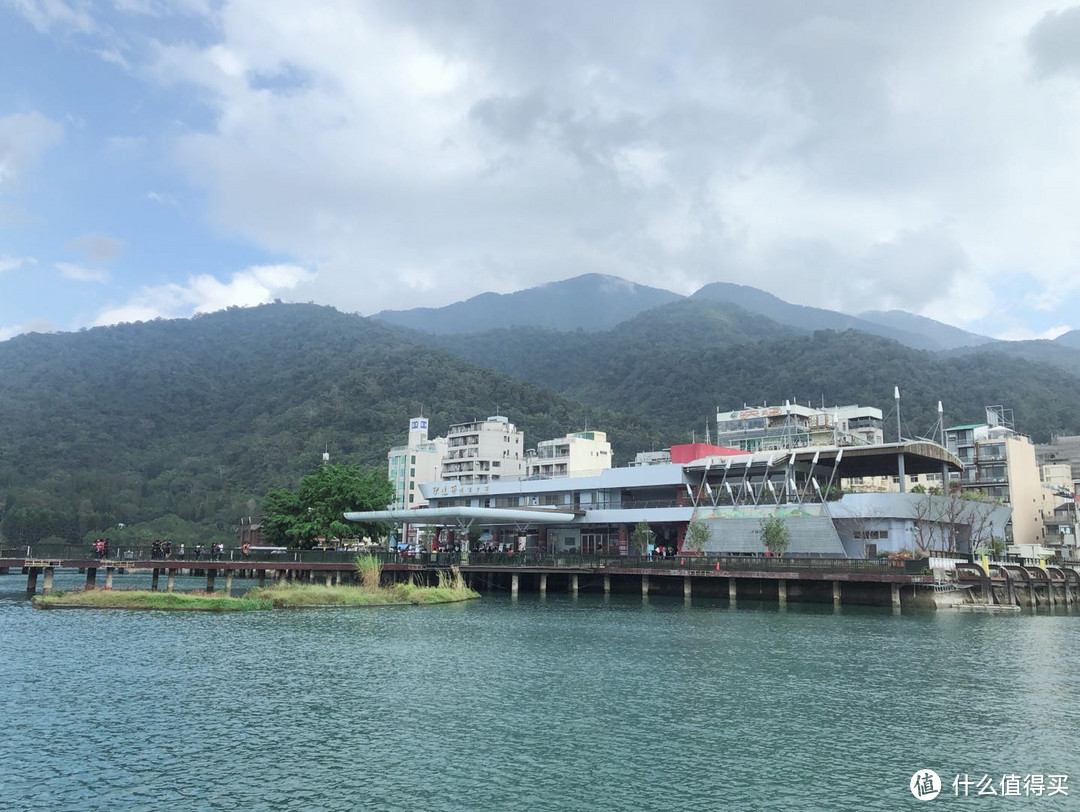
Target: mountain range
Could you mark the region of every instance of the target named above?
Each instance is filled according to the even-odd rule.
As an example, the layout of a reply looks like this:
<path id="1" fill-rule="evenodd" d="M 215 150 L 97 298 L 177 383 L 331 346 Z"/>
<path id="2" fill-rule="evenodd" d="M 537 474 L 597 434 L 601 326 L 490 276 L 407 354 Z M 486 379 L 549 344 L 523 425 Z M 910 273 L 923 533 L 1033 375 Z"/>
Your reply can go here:
<path id="1" fill-rule="evenodd" d="M 1051 342 L 1000 342 L 898 311 L 853 316 L 791 304 L 751 288 L 715 283 L 687 297 L 599 275 L 588 275 L 521 293 L 471 299 L 443 309 L 384 313 L 370 319 L 314 305 L 281 304 L 60 334 L 28 334 L 0 343 L 0 409 L 6 428 L 0 443 L 0 546 L 51 537 L 75 541 L 100 534 L 198 539 L 227 538 L 241 516 L 257 515 L 260 497 L 270 488 L 292 486 L 329 451 L 332 460 L 384 467 L 389 447 L 403 442 L 408 419 L 423 411 L 437 434 L 457 423 L 502 413 L 526 432 L 526 446 L 584 428 L 604 429 L 614 445 L 616 464 L 626 464 L 635 452 L 702 438 L 717 410 L 793 400 L 828 405 L 858 403 L 890 409 L 894 385 L 902 390 L 904 436 L 929 436 L 942 400 L 949 423 L 981 421 L 988 404 L 1012 407 L 1018 428 L 1039 440 L 1080 432 L 1080 341 L 1075 333 Z"/>

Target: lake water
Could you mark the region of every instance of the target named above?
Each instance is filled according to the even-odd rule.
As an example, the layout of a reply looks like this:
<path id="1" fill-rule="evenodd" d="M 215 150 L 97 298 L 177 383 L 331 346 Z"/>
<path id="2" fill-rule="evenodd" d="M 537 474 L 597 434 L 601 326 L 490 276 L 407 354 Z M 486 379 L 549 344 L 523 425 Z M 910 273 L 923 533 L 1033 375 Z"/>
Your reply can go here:
<path id="1" fill-rule="evenodd" d="M 1080 696 L 1080 612 L 996 616 L 822 607 L 693 601 L 653 598 L 489 595 L 468 605 L 218 615 L 30 610 L 24 595 L 25 576 L 0 575 L 0 808 L 7 810 L 730 810 L 920 809 L 908 786 L 915 770 L 934 769 L 947 785 L 935 803 L 958 808 L 1080 808 L 1077 701 Z M 1069 775 L 1069 795 L 1012 798 L 954 797 L 952 781 L 957 774 L 999 782 L 1004 775 Z M 57 586 L 79 582 L 73 575 L 57 577 Z"/>

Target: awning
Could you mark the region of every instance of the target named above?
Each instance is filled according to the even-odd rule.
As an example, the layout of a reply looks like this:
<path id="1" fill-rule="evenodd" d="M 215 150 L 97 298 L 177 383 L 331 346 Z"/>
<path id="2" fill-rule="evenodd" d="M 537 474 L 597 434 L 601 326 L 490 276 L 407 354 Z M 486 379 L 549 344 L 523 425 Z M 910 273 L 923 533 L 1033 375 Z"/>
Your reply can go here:
<path id="1" fill-rule="evenodd" d="M 568 523 L 579 517 L 584 512 L 562 510 L 470 507 L 465 506 L 409 509 L 390 509 L 379 511 L 366 511 L 346 512 L 343 517 L 350 522 L 379 522 L 421 524 L 436 524 L 462 521 L 466 522 L 477 521 L 482 524 L 493 525 L 549 524 Z"/>

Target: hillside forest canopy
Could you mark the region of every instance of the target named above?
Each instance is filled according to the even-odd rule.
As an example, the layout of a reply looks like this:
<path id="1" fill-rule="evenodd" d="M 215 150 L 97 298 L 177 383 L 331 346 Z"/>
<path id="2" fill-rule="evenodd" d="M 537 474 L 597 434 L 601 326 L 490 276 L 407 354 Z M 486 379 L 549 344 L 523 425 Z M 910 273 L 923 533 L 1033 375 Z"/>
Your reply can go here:
<path id="1" fill-rule="evenodd" d="M 261 515 L 268 491 L 296 488 L 328 449 L 332 463 L 385 472 L 387 450 L 404 442 L 409 419 L 424 412 L 434 436 L 453 425 L 501 413 L 525 432 L 527 446 L 586 428 L 606 431 L 613 445 L 615 465 L 624 465 L 637 453 L 702 438 L 717 410 L 795 399 L 832 404 L 858 403 L 890 408 L 894 384 L 903 390 L 905 435 L 926 435 L 936 419 L 936 401 L 943 400 L 950 423 L 982 422 L 985 406 L 1001 403 L 1013 409 L 1018 428 L 1041 442 L 1056 434 L 1080 434 L 1080 378 L 1064 368 L 986 347 L 960 355 L 911 349 L 889 339 L 852 331 L 800 331 L 721 302 L 691 301 L 662 304 L 606 331 L 561 333 L 528 326 L 449 336 L 431 335 L 314 305 L 279 304 L 61 334 L 26 334 L 0 343 L 0 413 L 5 417 L 0 446 L 0 545 L 12 547 L 48 540 L 81 543 L 103 534 L 122 544 L 155 539 L 234 543 L 239 522 Z"/>

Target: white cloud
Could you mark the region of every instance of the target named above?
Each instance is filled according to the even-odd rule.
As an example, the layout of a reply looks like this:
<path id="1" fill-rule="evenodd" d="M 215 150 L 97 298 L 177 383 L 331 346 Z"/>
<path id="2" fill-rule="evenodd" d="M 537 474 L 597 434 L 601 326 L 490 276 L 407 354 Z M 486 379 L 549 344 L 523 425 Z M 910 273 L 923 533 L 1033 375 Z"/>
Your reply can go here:
<path id="1" fill-rule="evenodd" d="M 71 263 L 61 262 L 54 263 L 64 279 L 80 282 L 107 283 L 111 277 L 109 272 L 105 270 L 88 268 Z"/>
<path id="2" fill-rule="evenodd" d="M 1035 340 L 1039 339 L 1048 340 L 1052 340 L 1072 330 L 1072 327 L 1065 325 L 1061 325 L 1048 328 L 1042 331 L 1038 332 L 1025 328 L 1018 328 L 1005 331 L 994 337 L 1003 340 L 1014 341 L 1025 340 Z"/>
<path id="3" fill-rule="evenodd" d="M 36 264 L 36 260 L 32 257 L 22 257 L 0 256 L 0 273 L 15 270 L 26 265 L 31 265 Z"/>
<path id="4" fill-rule="evenodd" d="M 42 154 L 60 142 L 63 137 L 63 130 L 60 125 L 35 111 L 30 113 L 14 114 L 0 118 L 0 192 L 17 180 L 21 173 L 35 164 L 40 158 Z"/>
<path id="5" fill-rule="evenodd" d="M 1059 324 L 1067 319 L 1053 304 L 1075 307 L 1080 235 L 1073 220 L 1080 207 L 1080 59 L 1070 47 L 1080 21 L 1077 7 L 1061 10 L 1056 0 L 821 4 L 716 2 L 537 4 L 516 0 L 487 4 L 312 0 L 299 15 L 292 0 L 224 0 L 220 3 L 114 0 L 110 21 L 123 35 L 98 34 L 99 53 L 203 109 L 175 121 L 172 158 L 199 193 L 182 199 L 207 201 L 206 218 L 215 231 L 321 272 L 294 283 L 294 295 L 361 311 L 446 303 L 486 290 L 506 291 L 594 270 L 684 292 L 717 280 L 754 284 L 790 300 L 852 311 L 901 307 L 955 323 L 978 324 L 1000 307 L 994 288 L 1017 278 L 1051 309 L 1035 317 Z M 259 299 L 264 281 L 196 277 L 181 285 L 146 289 L 123 307 L 154 314 L 192 312 L 204 302 Z M 58 25 L 89 32 L 95 24 L 83 4 L 19 0 L 15 7 L 42 30 Z M 33 162 L 40 139 L 23 136 L 9 150 L 16 170 Z M 169 27 L 160 21 L 172 14 L 202 14 L 201 25 Z M 118 149 L 137 146 L 134 127 L 111 144 Z M 146 199 L 174 207 L 172 196 L 151 190 Z M 0 136 L 0 190 L 5 180 L 5 146 Z"/>
<path id="6" fill-rule="evenodd" d="M 107 308 L 100 313 L 95 321 L 96 326 L 164 318 L 187 317 L 198 313 L 211 312 L 233 306 L 244 307 L 267 303 L 312 277 L 313 273 L 301 267 L 290 265 L 252 266 L 235 274 L 225 283 L 208 274 L 191 276 L 184 285 L 168 284 L 143 288 L 124 304 Z"/>
<path id="7" fill-rule="evenodd" d="M 98 30 L 98 26 L 84 4 L 63 2 L 65 0 L 6 0 L 12 6 L 37 30 L 44 33 L 55 27 L 76 31 L 82 33 L 91 33 Z"/>

